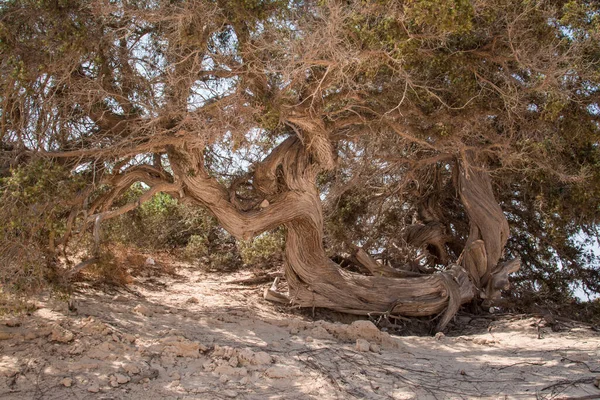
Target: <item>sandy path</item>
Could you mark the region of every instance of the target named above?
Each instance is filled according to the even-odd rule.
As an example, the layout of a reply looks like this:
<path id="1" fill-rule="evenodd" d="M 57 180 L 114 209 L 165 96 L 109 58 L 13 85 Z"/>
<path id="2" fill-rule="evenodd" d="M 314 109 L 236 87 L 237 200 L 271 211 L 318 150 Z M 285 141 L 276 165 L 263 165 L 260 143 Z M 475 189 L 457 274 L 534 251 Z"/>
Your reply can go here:
<path id="1" fill-rule="evenodd" d="M 358 321 L 349 325 L 307 319 L 265 302 L 261 296 L 264 286 L 247 287 L 226 282 L 251 276 L 248 272 L 229 275 L 206 274 L 181 266 L 175 276 L 137 278 L 128 291 L 116 295 L 89 290 L 75 296 L 77 311 L 69 311 L 65 305 L 46 303 L 30 316 L 3 322 L 0 330 L 0 399 L 208 399 L 229 398 L 252 399 L 396 399 L 523 398 L 557 399 L 572 398 L 600 398 L 600 390 L 593 384 L 600 376 L 600 336 L 584 326 L 571 326 L 557 333 L 545 327 L 539 332 L 534 318 L 517 318 L 497 320 L 479 318 L 468 321 L 466 333 L 458 337 L 456 332 L 440 337 L 396 337 L 380 331 L 369 321 Z"/>

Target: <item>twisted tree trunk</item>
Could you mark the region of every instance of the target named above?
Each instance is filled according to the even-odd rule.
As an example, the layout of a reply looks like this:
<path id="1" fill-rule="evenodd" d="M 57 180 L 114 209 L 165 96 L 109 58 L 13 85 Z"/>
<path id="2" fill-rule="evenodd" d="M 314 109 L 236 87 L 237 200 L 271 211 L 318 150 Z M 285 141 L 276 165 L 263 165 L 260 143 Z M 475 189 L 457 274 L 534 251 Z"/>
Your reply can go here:
<path id="1" fill-rule="evenodd" d="M 461 194 L 468 203 L 476 202 L 477 195 L 487 196 L 484 211 L 473 211 L 472 234 L 463 263 L 453 265 L 445 271 L 431 275 L 422 275 L 411 277 L 395 277 L 375 271 L 372 277 L 344 271 L 327 257 L 323 247 L 323 216 L 320 197 L 315 182 L 320 168 L 298 138 L 290 137 L 275 149 L 254 171 L 252 183 L 264 206 L 247 211 L 239 209 L 230 192 L 205 171 L 201 150 L 171 147 L 168 154 L 175 174 L 180 180 L 184 193 L 210 209 L 226 230 L 236 237 L 249 238 L 283 224 L 287 228 L 285 273 L 289 287 L 289 303 L 302 307 L 323 307 L 354 314 L 400 314 L 408 316 L 428 316 L 444 312 L 438 324 L 438 330 L 443 329 L 462 304 L 471 300 L 482 281 L 475 280 L 475 276 L 485 276 L 484 283 L 493 280 L 494 268 L 508 232 L 501 226 L 500 243 L 494 242 L 483 246 L 490 255 L 483 266 L 476 259 L 476 244 L 480 236 L 486 241 L 496 237 L 481 234 L 489 217 L 484 214 L 489 202 L 494 201 L 491 191 L 476 192 L 479 182 L 466 176 L 461 181 Z M 496 218 L 499 206 L 488 207 Z M 479 268 L 485 268 L 483 275 L 475 275 Z"/>

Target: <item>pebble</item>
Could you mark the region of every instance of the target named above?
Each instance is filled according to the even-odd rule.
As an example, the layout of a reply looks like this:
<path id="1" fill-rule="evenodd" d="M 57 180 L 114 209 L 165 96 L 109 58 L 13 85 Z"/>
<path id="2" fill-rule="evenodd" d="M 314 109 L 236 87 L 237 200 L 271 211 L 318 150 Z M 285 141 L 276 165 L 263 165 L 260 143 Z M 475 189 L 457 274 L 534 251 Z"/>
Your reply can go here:
<path id="1" fill-rule="evenodd" d="M 150 316 L 153 314 L 151 310 L 147 307 L 141 304 L 139 304 L 133 308 L 133 312 L 146 316 Z"/>
<path id="2" fill-rule="evenodd" d="M 88 392 L 94 393 L 98 393 L 100 390 L 100 388 L 98 384 L 96 383 L 94 384 L 93 384 L 87 388 Z"/>
<path id="3" fill-rule="evenodd" d="M 116 379 L 119 384 L 123 384 L 128 382 L 130 381 L 130 377 L 126 375 L 117 373 L 118 374 L 114 374 L 114 375 Z"/>
<path id="4" fill-rule="evenodd" d="M 50 339 L 52 341 L 56 341 L 62 343 L 67 343 L 73 340 L 74 338 L 74 334 L 70 331 L 57 325 L 52 329 Z"/>
<path id="5" fill-rule="evenodd" d="M 367 340 L 359 338 L 359 339 L 356 340 L 356 343 L 355 347 L 357 351 L 364 352 L 368 352 L 370 349 L 370 344 Z"/>
<path id="6" fill-rule="evenodd" d="M 66 387 L 71 387 L 73 382 L 73 380 L 72 379 L 67 377 L 61 380 L 60 383 L 61 384 Z"/>
<path id="7" fill-rule="evenodd" d="M 112 300 L 116 302 L 126 302 L 130 300 L 126 297 L 127 296 L 121 295 L 119 294 L 119 295 L 114 296 Z"/>

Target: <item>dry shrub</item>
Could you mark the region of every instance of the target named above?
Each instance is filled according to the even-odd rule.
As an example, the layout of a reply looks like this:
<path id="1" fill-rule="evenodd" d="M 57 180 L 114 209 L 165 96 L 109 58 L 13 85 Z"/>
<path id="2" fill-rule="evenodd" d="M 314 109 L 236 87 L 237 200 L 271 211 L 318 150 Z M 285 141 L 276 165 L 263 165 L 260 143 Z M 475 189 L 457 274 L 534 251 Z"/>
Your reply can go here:
<path id="1" fill-rule="evenodd" d="M 122 286 L 132 283 L 133 279 L 128 270 L 125 263 L 121 262 L 117 256 L 112 252 L 104 249 L 98 257 L 98 261 L 88 267 L 81 272 L 85 280 L 90 280 L 95 283 L 98 283 Z"/>

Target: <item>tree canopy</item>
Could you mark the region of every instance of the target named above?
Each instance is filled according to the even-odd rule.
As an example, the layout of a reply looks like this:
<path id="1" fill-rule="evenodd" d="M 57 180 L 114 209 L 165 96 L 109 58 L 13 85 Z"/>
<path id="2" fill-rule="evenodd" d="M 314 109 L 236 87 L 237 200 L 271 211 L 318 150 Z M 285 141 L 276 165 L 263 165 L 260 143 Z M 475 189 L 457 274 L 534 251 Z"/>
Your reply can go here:
<path id="1" fill-rule="evenodd" d="M 0 259 L 23 266 L 23 249 L 38 249 L 44 261 L 53 264 L 75 234 L 93 231 L 98 236 L 102 222 L 132 210 L 159 192 L 208 209 L 232 236 L 248 239 L 282 225 L 286 229 L 285 268 L 289 291 L 283 300 L 300 306 L 323 307 L 359 314 L 433 315 L 446 310 L 438 325 L 442 329 L 461 304 L 477 299 L 491 299 L 507 288 L 508 274 L 513 273 L 519 290 L 542 290 L 556 295 L 570 293 L 575 283 L 592 292 L 600 292 L 599 263 L 589 246 L 597 245 L 600 190 L 600 67 L 600 8 L 592 1 L 427 0 L 293 1 L 265 0 L 6 0 L 0 6 L 0 168 L 5 224 L 0 229 Z M 147 190 L 128 203 L 121 200 L 130 187 L 141 182 Z"/>

